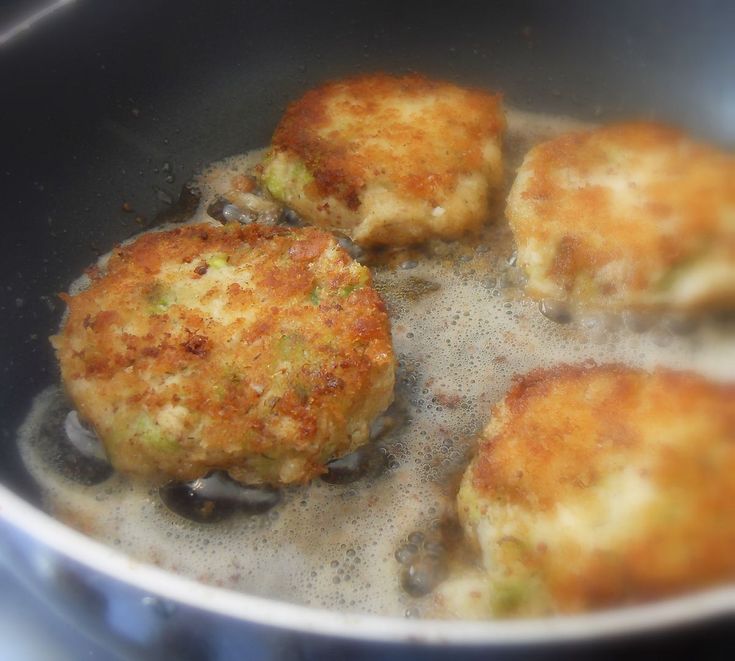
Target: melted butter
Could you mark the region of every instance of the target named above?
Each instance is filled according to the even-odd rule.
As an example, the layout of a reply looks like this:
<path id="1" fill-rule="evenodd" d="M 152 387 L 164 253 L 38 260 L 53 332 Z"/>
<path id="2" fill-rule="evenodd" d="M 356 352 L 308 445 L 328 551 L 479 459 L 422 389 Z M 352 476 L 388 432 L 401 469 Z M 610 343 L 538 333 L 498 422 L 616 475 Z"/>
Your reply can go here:
<path id="1" fill-rule="evenodd" d="M 380 441 L 387 446 L 394 467 L 378 477 L 342 486 L 316 480 L 309 486 L 285 490 L 283 502 L 265 515 L 238 515 L 219 523 L 200 525 L 176 516 L 161 503 L 155 490 L 116 475 L 99 485 L 83 487 L 48 469 L 40 450 L 39 428 L 59 395 L 55 389 L 42 393 L 36 400 L 19 437 L 24 461 L 42 489 L 48 511 L 69 524 L 132 556 L 201 581 L 244 592 L 345 611 L 398 615 L 427 609 L 432 597 L 410 598 L 401 587 L 402 568 L 393 556 L 413 530 L 436 531 L 444 518 L 453 516 L 457 480 L 472 453 L 472 438 L 487 422 L 490 406 L 502 397 L 514 375 L 541 366 L 586 360 L 619 361 L 649 368 L 658 365 L 697 370 L 717 379 L 735 379 L 735 338 L 731 322 L 703 323 L 688 335 L 669 335 L 663 342 L 658 331 L 633 332 L 623 322 L 600 334 L 590 323 L 556 324 L 539 313 L 538 304 L 522 296 L 522 278 L 513 265 L 513 241 L 500 209 L 481 234 L 455 243 L 433 242 L 424 247 L 366 255 L 390 313 L 398 361 L 397 401 L 408 412 L 409 424 L 387 432 Z M 524 154 L 533 144 L 580 125 L 572 120 L 510 111 L 506 144 L 506 178 L 508 187 Z M 259 151 L 213 163 L 196 180 L 203 197 L 192 222 L 207 221 L 206 207 L 231 189 L 231 178 L 255 166 L 264 152 Z M 82 278 L 73 289 L 85 286 Z"/>

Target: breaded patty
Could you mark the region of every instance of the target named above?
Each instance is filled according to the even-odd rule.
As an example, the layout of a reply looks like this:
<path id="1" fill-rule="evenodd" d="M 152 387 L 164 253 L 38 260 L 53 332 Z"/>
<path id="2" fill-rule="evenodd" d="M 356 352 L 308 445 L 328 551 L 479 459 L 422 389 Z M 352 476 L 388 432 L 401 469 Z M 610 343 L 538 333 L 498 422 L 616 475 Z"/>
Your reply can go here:
<path id="1" fill-rule="evenodd" d="M 315 229 L 290 229 L 233 223 L 224 226 L 196 225 L 145 235 L 113 252 L 106 267 L 91 274 L 91 287 L 74 296 L 64 296 L 70 312 L 61 332 L 51 339 L 60 362 L 63 381 L 81 416 L 96 429 L 114 466 L 124 472 L 160 478 L 194 479 L 212 469 L 224 469 L 243 482 L 302 483 L 321 473 L 327 460 L 351 451 L 368 440 L 370 421 L 387 407 L 393 398 L 394 363 L 388 318 L 382 301 L 372 286 L 369 270 L 352 260 L 330 235 Z"/>
<path id="2" fill-rule="evenodd" d="M 518 262 L 528 276 L 527 292 L 534 297 L 562 300 L 593 307 L 627 307 L 684 309 L 735 305 L 735 157 L 695 142 L 675 129 L 652 123 L 640 122 L 614 125 L 564 135 L 535 147 L 526 155 L 508 199 L 507 214 L 518 248 Z"/>
<path id="3" fill-rule="evenodd" d="M 290 105 L 276 130 L 262 176 L 269 191 L 311 223 L 345 233 L 360 245 L 408 244 L 434 237 L 452 238 L 481 225 L 488 218 L 490 198 L 502 179 L 501 136 L 505 126 L 500 96 L 429 80 L 417 75 L 397 77 L 375 74 L 329 83 L 306 93 L 301 99 Z"/>
<path id="4" fill-rule="evenodd" d="M 658 370 L 651 373 L 619 365 L 579 365 L 537 370 L 517 379 L 502 403 L 497 405 L 474 458 L 464 476 L 458 496 L 458 511 L 468 536 L 480 547 L 487 581 L 477 593 L 490 596 L 475 605 L 485 615 L 535 615 L 550 612 L 573 612 L 653 599 L 720 582 L 735 580 L 735 478 L 735 385 L 716 384 L 692 373 Z"/>

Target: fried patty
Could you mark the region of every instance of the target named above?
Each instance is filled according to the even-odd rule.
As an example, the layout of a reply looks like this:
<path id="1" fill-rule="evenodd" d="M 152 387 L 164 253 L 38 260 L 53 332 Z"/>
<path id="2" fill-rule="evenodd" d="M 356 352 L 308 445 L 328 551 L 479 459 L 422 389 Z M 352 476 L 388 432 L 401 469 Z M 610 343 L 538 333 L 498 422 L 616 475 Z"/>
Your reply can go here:
<path id="1" fill-rule="evenodd" d="M 650 373 L 624 366 L 591 364 L 537 370 L 517 379 L 503 401 L 495 409 L 461 485 L 458 498 L 458 511 L 468 537 L 480 548 L 486 575 L 485 586 L 477 593 L 490 595 L 477 608 L 489 615 L 537 615 L 553 612 L 574 612 L 658 598 L 724 581 L 735 581 L 735 479 L 735 384 L 718 384 L 691 373 L 660 370 Z"/>
<path id="2" fill-rule="evenodd" d="M 66 387 L 80 414 L 98 433 L 114 466 L 121 471 L 156 478 L 192 479 L 219 468 L 246 482 L 302 483 L 322 473 L 326 461 L 351 451 L 368 440 L 370 421 L 393 401 L 394 363 L 388 316 L 367 269 L 351 259 L 330 235 L 314 228 L 290 229 L 233 223 L 223 226 L 203 224 L 143 235 L 130 244 L 114 250 L 105 268 L 92 270 L 90 288 L 74 296 L 63 295 L 70 312 L 59 334 L 52 338 Z"/>
<path id="3" fill-rule="evenodd" d="M 735 157 L 696 142 L 675 129 L 648 122 L 618 124 L 567 134 L 535 147 L 526 156 L 508 198 L 507 214 L 518 248 L 518 262 L 528 276 L 527 292 L 534 297 L 561 300 L 597 308 L 667 308 L 684 310 L 709 306 L 732 307 L 735 302 Z"/>
<path id="4" fill-rule="evenodd" d="M 490 198 L 502 179 L 501 136 L 505 126 L 500 96 L 430 80 L 417 75 L 395 77 L 378 73 L 329 83 L 310 91 L 288 107 L 274 135 L 262 177 L 269 191 L 311 223 L 345 233 L 360 245 L 408 244 L 434 237 L 452 238 L 480 226 L 488 218 Z"/>

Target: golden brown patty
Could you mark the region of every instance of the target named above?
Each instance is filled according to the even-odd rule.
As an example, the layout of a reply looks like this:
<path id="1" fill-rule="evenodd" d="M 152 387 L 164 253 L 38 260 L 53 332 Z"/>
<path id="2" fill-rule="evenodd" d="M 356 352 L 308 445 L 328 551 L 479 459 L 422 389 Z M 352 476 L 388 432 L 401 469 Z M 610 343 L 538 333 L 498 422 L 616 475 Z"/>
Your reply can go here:
<path id="1" fill-rule="evenodd" d="M 314 224 L 348 233 L 357 243 L 399 245 L 437 237 L 455 237 L 487 220 L 489 198 L 502 179 L 501 135 L 505 125 L 500 96 L 434 81 L 415 75 L 399 77 L 375 74 L 329 83 L 311 91 L 289 106 L 275 132 L 262 178 L 271 193 Z"/>
<path id="2" fill-rule="evenodd" d="M 394 363 L 388 318 L 382 301 L 372 287 L 369 270 L 352 260 L 328 234 L 314 229 L 294 230 L 236 223 L 224 226 L 196 225 L 145 235 L 113 252 L 103 272 L 93 272 L 91 286 L 77 296 L 65 296 L 70 314 L 59 335 L 52 338 L 61 366 L 63 380 L 81 416 L 91 424 L 102 439 L 113 464 L 121 471 L 156 477 L 195 478 L 212 469 L 226 469 L 241 480 L 277 483 L 304 482 L 323 472 L 325 461 L 351 451 L 369 439 L 368 423 L 393 400 Z"/>
<path id="3" fill-rule="evenodd" d="M 735 516 L 735 385 L 716 384 L 694 374 L 661 370 L 651 373 L 619 365 L 581 365 L 537 370 L 517 379 L 503 402 L 497 405 L 474 458 L 463 479 L 458 498 L 459 513 L 468 535 L 480 547 L 489 585 L 489 602 L 477 606 L 490 614 L 534 614 L 578 611 L 656 598 L 735 578 Z"/>
<path id="4" fill-rule="evenodd" d="M 613 125 L 565 135 L 533 148 L 523 162 L 508 199 L 507 214 L 517 243 L 519 264 L 528 274 L 528 292 L 535 297 L 570 301 L 594 307 L 665 307 L 683 309 L 713 305 L 735 305 L 735 157 L 697 143 L 677 130 L 652 123 L 641 122 Z"/>

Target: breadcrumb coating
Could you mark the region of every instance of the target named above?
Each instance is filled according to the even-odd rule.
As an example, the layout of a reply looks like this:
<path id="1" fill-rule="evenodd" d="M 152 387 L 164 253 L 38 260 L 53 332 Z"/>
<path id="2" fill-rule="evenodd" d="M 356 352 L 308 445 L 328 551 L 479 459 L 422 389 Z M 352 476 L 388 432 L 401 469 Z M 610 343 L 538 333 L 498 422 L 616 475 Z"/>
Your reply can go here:
<path id="1" fill-rule="evenodd" d="M 507 214 L 518 248 L 518 262 L 528 276 L 527 290 L 530 295 L 600 308 L 666 308 L 683 310 L 707 307 L 732 307 L 735 302 L 735 156 L 698 143 L 676 129 L 649 122 L 629 122 L 567 134 L 532 148 L 522 164 L 508 199 Z"/>
<path id="2" fill-rule="evenodd" d="M 711 382 L 695 374 L 659 369 L 652 373 L 620 365 L 587 364 L 536 370 L 517 379 L 503 401 L 493 409 L 491 421 L 482 435 L 476 455 L 464 476 L 458 498 L 458 511 L 468 536 L 480 549 L 486 574 L 487 601 L 478 606 L 489 615 L 535 615 L 557 612 L 575 612 L 659 598 L 735 578 L 735 518 L 731 515 L 735 492 L 735 385 Z"/>
<path id="3" fill-rule="evenodd" d="M 288 107 L 274 135 L 262 178 L 271 193 L 314 224 L 345 233 L 361 245 L 417 243 L 432 237 L 452 238 L 476 228 L 488 219 L 490 199 L 502 180 L 501 138 L 505 125 L 500 96 L 430 80 L 418 75 L 395 77 L 383 74 L 373 74 L 325 84 L 312 90 Z"/>
<path id="4" fill-rule="evenodd" d="M 233 223 L 223 226 L 202 224 L 142 235 L 132 243 L 115 249 L 105 267 L 92 269 L 90 287 L 75 296 L 63 295 L 70 312 L 59 334 L 52 338 L 66 388 L 82 416 L 98 433 L 114 466 L 121 471 L 156 478 L 191 479 L 220 468 L 245 482 L 302 483 L 322 473 L 327 460 L 351 451 L 368 440 L 370 421 L 387 407 L 393 398 L 394 362 L 388 319 L 383 302 L 373 288 L 369 270 L 352 260 L 330 235 L 315 229 L 290 229 Z"/>

